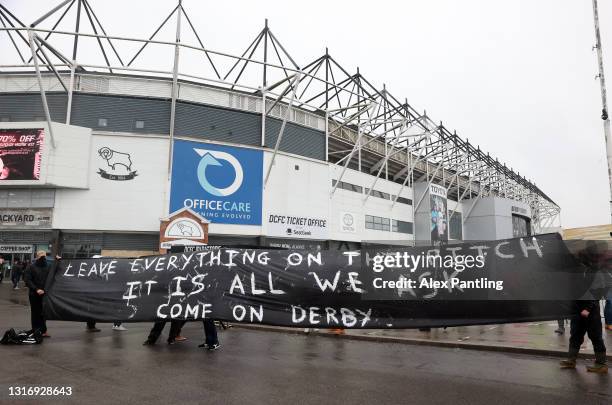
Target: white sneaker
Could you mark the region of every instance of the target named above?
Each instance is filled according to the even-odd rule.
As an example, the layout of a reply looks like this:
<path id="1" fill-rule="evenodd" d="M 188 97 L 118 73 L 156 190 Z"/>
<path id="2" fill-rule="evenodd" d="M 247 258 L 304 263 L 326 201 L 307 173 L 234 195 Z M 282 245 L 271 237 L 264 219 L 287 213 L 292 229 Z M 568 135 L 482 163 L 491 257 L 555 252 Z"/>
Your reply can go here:
<path id="1" fill-rule="evenodd" d="M 118 325 L 120 326 L 113 325 L 112 330 L 121 331 L 126 331 L 127 329 L 122 325 Z"/>

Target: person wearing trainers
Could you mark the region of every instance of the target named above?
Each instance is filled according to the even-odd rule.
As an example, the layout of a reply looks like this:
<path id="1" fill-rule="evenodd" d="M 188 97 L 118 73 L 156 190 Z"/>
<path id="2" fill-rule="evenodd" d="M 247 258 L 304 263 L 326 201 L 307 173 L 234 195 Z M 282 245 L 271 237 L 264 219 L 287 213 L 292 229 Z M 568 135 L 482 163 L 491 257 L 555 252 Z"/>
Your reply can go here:
<path id="1" fill-rule="evenodd" d="M 87 321 L 86 331 L 91 332 L 100 332 L 101 330 L 96 325 L 96 321 Z M 123 326 L 121 322 L 114 322 L 112 328 L 112 330 L 119 331 L 125 331 L 128 329 Z"/>
<path id="2" fill-rule="evenodd" d="M 205 342 L 197 346 L 200 348 L 204 348 L 210 351 L 217 350 L 220 346 L 220 345 L 215 324 L 213 319 L 208 318 L 203 319 L 203 324 L 205 336 Z"/>
<path id="3" fill-rule="evenodd" d="M 595 363 L 591 366 L 587 366 L 587 371 L 597 373 L 607 373 L 608 370 L 605 345 L 602 336 L 602 327 L 599 301 L 593 300 L 586 301 L 576 301 L 574 305 L 574 314 L 571 320 L 570 327 L 570 334 L 568 358 L 560 362 L 561 369 L 575 369 L 579 350 L 584 340 L 584 335 L 587 334 L 592 343 L 595 354 Z"/>
<path id="4" fill-rule="evenodd" d="M 127 328 L 123 327 L 121 322 L 114 322 L 113 325 L 112 330 L 117 331 L 127 331 Z"/>

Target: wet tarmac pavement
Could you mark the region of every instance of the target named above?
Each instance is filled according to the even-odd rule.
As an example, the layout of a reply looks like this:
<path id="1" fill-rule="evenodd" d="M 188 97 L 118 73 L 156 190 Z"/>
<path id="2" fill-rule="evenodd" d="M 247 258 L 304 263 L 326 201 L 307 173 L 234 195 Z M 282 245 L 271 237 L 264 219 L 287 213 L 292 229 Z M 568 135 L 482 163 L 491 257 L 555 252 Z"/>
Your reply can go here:
<path id="1" fill-rule="evenodd" d="M 148 404 L 167 403 L 221 404 L 226 403 L 272 404 L 303 403 L 457 404 L 497 404 L 607 404 L 612 403 L 612 375 L 591 375 L 584 370 L 584 360 L 577 371 L 559 371 L 555 358 L 351 340 L 233 328 L 220 332 L 221 350 L 209 352 L 196 348 L 203 338 L 201 323 L 189 323 L 183 330 L 189 341 L 169 346 L 163 341 L 152 347 L 141 346 L 150 324 L 127 324 L 128 332 L 111 331 L 111 324 L 100 324 L 101 333 L 87 333 L 82 323 L 49 322 L 49 332 L 52 336 L 39 346 L 0 346 L 0 403 Z M 8 292 L 4 285 L 0 290 L 0 330 L 27 327 L 30 313 L 23 300 L 25 294 Z M 69 397 L 9 398 L 9 386 L 71 386 L 74 394 Z"/>

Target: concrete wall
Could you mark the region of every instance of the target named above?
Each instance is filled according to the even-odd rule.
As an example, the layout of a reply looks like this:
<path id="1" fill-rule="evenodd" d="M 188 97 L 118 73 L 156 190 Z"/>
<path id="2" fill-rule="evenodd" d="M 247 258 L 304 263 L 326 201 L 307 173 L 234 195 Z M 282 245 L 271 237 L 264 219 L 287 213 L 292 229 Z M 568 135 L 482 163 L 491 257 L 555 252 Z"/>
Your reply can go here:
<path id="1" fill-rule="evenodd" d="M 515 207 L 515 213 L 531 218 L 531 212 L 528 204 L 500 197 L 485 197 L 477 199 L 466 200 L 461 203 L 463 207 L 463 213 L 470 213 L 469 217 L 464 218 L 464 240 L 493 240 L 511 238 L 513 237 L 512 219 L 513 207 Z M 518 207 L 519 212 L 516 211 Z"/>
<path id="2" fill-rule="evenodd" d="M 72 190 L 58 189 L 56 193 L 56 202 L 54 212 L 54 227 L 62 229 L 86 230 L 141 231 L 159 231 L 159 220 L 164 214 L 166 196 L 168 161 L 168 140 L 159 138 L 109 135 L 93 135 L 89 153 L 91 164 L 87 174 L 89 181 L 89 190 Z M 99 153 L 100 148 L 106 148 L 128 155 L 132 165 L 130 171 L 121 165 L 117 165 L 114 170 L 108 165 L 115 160 L 106 161 Z M 127 180 L 115 180 L 104 178 L 100 173 L 101 169 L 108 174 L 127 175 L 131 172 L 136 172 L 134 178 Z M 124 154 L 114 159 L 125 159 Z"/>
<path id="3" fill-rule="evenodd" d="M 330 183 L 328 165 L 324 162 L 297 158 L 284 155 L 277 155 L 269 180 L 264 190 L 263 197 L 262 233 L 268 236 L 292 238 L 307 238 L 325 240 L 330 238 L 330 225 L 329 221 L 330 207 L 329 191 Z M 312 221 L 313 225 L 297 226 L 289 224 L 286 217 L 301 218 L 308 221 Z M 264 156 L 263 176 L 265 182 L 265 175 L 272 158 L 272 153 L 266 152 Z M 280 223 L 281 217 L 284 223 Z"/>

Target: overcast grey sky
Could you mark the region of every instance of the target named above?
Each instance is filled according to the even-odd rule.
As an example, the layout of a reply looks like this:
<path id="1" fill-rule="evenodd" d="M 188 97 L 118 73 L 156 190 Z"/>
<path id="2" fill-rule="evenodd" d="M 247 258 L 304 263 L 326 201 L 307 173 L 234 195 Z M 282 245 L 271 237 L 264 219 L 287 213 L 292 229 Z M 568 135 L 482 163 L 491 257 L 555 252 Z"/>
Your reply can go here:
<path id="1" fill-rule="evenodd" d="M 337 61 L 352 72 L 357 67 L 376 86 L 385 85 L 399 99 L 407 98 L 409 103 L 419 110 L 426 109 L 429 116 L 445 125 L 533 181 L 561 207 L 563 227 L 575 227 L 609 223 L 609 194 L 597 72 L 591 0 L 484 0 L 330 1 L 311 0 L 307 2 L 269 1 L 210 1 L 184 0 L 184 4 L 206 47 L 239 55 L 263 26 L 264 18 L 268 18 L 271 29 L 299 64 L 304 64 L 323 54 L 326 45 Z M 175 1 L 130 0 L 89 0 L 108 33 L 147 38 L 175 5 Z M 2 0 L 3 4 L 28 24 L 60 1 Z M 600 0 L 600 16 L 605 64 L 612 58 L 612 0 Z M 171 67 L 171 55 L 152 53 L 146 56 L 167 68 Z M 6 51 L 9 42 L 0 37 L 0 61 L 17 59 Z M 160 33 L 162 39 L 173 40 L 173 27 Z M 608 70 L 608 80 L 612 85 L 612 71 Z"/>

